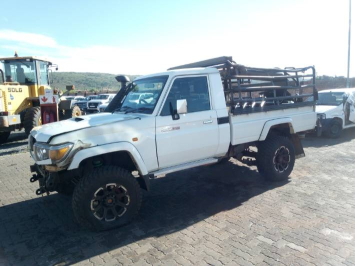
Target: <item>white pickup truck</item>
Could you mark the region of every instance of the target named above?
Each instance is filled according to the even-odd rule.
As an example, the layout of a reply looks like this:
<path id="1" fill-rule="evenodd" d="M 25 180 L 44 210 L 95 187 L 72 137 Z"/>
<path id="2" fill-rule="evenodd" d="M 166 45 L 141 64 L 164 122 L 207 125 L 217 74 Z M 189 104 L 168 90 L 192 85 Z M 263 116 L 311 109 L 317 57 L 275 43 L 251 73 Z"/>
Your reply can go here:
<path id="1" fill-rule="evenodd" d="M 79 117 L 38 127 L 32 130 L 29 139 L 29 148 L 35 163 L 30 170 L 37 173 L 32 176 L 31 182 L 39 181 L 38 195 L 55 191 L 72 195 L 72 205 L 76 220 L 82 225 L 98 230 L 110 229 L 127 223 L 138 213 L 141 203 L 141 188 L 148 190 L 150 180 L 178 171 L 190 168 L 217 163 L 233 157 L 249 165 L 256 165 L 259 171 L 266 179 L 278 181 L 287 179 L 292 171 L 296 158 L 304 156 L 303 148 L 297 134 L 314 129 L 316 122 L 315 103 L 304 100 L 312 96 L 317 100 L 317 93 L 314 83 L 315 71 L 313 67 L 298 69 L 267 69 L 249 68 L 235 63 L 231 57 L 220 57 L 174 68 L 166 72 L 140 77 L 127 85 L 128 79 L 122 75 L 115 78 L 122 83 L 122 88 L 107 108 L 105 113 Z M 150 97 L 139 97 L 139 101 L 130 101 L 130 94 L 144 94 Z"/>

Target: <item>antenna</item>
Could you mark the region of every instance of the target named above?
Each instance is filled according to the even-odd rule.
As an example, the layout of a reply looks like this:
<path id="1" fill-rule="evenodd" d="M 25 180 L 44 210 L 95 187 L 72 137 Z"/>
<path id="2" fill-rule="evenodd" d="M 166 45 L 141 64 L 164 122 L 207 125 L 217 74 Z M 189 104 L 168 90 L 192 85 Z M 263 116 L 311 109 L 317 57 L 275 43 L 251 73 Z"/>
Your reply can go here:
<path id="1" fill-rule="evenodd" d="M 347 74 L 347 80 L 346 87 L 349 88 L 350 86 L 349 74 L 350 68 L 350 49 L 351 33 L 351 0 L 349 0 L 349 25 L 348 42 L 348 57 Z"/>

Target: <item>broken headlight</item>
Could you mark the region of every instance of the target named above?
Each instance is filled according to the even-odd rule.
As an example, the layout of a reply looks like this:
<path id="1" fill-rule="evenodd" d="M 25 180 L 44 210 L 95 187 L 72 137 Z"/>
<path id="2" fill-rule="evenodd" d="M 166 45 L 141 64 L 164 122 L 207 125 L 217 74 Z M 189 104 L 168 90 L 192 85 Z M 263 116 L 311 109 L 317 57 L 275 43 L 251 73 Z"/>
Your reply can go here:
<path id="1" fill-rule="evenodd" d="M 33 146 L 33 153 L 37 161 L 41 161 L 49 159 L 51 159 L 53 164 L 60 161 L 65 158 L 68 153 L 69 153 L 73 146 L 73 144 L 71 143 L 67 143 L 55 146 L 51 146 L 47 144 L 43 143 L 35 143 Z"/>
<path id="2" fill-rule="evenodd" d="M 33 146 L 33 154 L 36 160 L 36 161 L 40 161 L 49 159 L 49 146 L 46 144 L 39 143 L 35 143 Z"/>

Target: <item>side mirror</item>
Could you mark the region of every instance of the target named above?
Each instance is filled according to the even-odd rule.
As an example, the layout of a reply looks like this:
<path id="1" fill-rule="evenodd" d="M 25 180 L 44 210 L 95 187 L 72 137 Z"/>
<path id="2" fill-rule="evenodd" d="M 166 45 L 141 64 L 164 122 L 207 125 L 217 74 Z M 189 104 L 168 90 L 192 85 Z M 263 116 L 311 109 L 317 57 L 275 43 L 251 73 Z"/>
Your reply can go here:
<path id="1" fill-rule="evenodd" d="M 185 99 L 181 99 L 183 100 L 177 100 L 177 114 L 186 114 L 187 112 L 187 100 Z"/>
<path id="2" fill-rule="evenodd" d="M 177 110 L 174 110 L 171 101 L 170 103 L 170 107 L 169 105 L 170 109 L 170 112 L 172 116 L 172 119 L 175 120 L 179 120 L 180 118 L 179 113 L 178 115 Z"/>

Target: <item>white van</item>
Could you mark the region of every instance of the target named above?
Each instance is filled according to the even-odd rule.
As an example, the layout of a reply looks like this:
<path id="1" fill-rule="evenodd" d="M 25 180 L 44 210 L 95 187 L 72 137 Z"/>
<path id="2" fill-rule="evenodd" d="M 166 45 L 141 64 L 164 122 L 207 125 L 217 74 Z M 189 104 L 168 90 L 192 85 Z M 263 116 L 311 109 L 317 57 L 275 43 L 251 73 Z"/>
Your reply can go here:
<path id="1" fill-rule="evenodd" d="M 340 136 L 342 130 L 348 128 L 355 127 L 355 88 L 344 88 L 342 89 L 334 89 L 319 91 L 319 98 L 317 102 L 316 110 L 318 118 L 318 126 L 321 127 L 321 132 L 330 137 L 335 138 Z"/>

